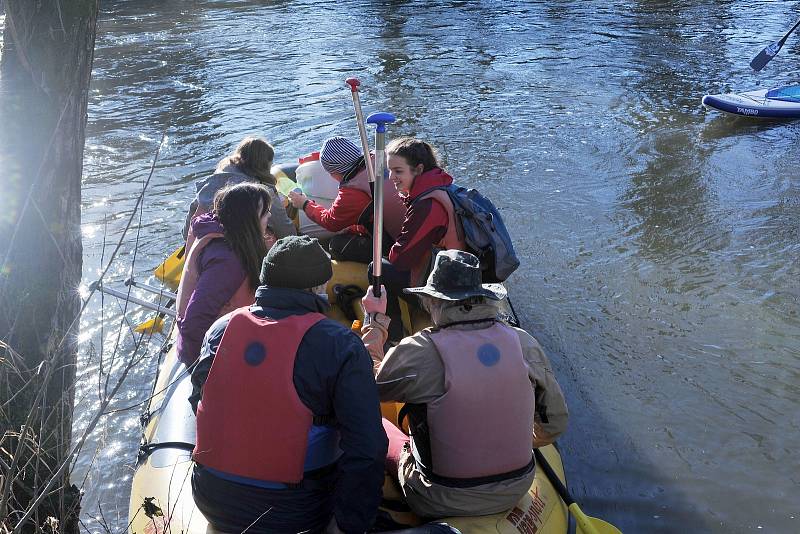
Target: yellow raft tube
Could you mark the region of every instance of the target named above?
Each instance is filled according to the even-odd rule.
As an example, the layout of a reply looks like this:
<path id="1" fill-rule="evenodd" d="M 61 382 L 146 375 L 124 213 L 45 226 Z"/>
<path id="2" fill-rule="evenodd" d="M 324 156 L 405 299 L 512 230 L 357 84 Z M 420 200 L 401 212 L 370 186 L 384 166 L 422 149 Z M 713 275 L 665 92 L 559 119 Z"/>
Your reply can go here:
<path id="1" fill-rule="evenodd" d="M 190 378 L 184 365 L 178 361 L 173 347 L 166 356 L 159 370 L 153 396 L 143 417 L 144 431 L 137 464 L 133 478 L 129 506 L 129 532 L 137 534 L 197 534 L 214 532 L 193 502 L 191 486 L 192 461 L 191 456 L 195 435 L 195 420 L 188 399 L 192 389 Z M 503 513 L 485 516 L 441 518 L 445 522 L 466 534 L 566 534 L 568 530 L 568 510 L 539 466 L 531 487 L 513 509 Z M 365 289 L 367 285 L 366 269 L 363 264 L 348 262 L 334 262 L 334 275 L 327 288 L 330 302 L 335 302 L 334 286 L 356 285 Z M 388 476 L 384 491 L 385 510 L 398 522 L 416 526 L 420 522 L 411 513 L 391 511 L 401 509 L 403 503 L 391 502 L 402 498 Z M 560 455 L 553 445 L 540 449 L 563 482 L 565 477 Z M 404 321 L 414 332 L 427 326 L 426 317 L 404 314 Z M 382 414 L 396 424 L 399 406 L 395 403 L 383 403 Z M 333 305 L 330 316 L 349 326 L 342 311 Z"/>

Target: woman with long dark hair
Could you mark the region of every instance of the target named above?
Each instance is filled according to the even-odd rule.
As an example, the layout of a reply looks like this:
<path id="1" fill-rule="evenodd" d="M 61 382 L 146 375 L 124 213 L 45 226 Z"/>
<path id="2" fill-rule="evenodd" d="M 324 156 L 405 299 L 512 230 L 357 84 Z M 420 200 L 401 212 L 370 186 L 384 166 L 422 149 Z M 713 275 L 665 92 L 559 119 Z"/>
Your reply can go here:
<path id="1" fill-rule="evenodd" d="M 177 298 L 177 319 L 178 331 L 177 348 L 179 360 L 189 366 L 198 358 L 203 337 L 208 329 L 217 318 L 237 308 L 251 304 L 254 298 L 255 289 L 259 284 L 259 277 L 262 261 L 268 249 L 266 237 L 272 199 L 270 192 L 263 184 L 243 183 L 224 188 L 217 193 L 214 199 L 212 211 L 195 218 L 192 223 L 192 234 L 196 237 L 186 259 Z"/>

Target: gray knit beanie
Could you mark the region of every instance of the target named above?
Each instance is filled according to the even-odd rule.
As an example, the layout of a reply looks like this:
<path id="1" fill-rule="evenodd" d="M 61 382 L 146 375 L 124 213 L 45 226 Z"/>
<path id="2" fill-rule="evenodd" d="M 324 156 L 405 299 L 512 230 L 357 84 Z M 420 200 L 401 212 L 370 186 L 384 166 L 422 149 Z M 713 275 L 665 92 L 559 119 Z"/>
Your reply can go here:
<path id="1" fill-rule="evenodd" d="M 291 235 L 280 239 L 272 246 L 263 261 L 260 279 L 262 284 L 272 287 L 278 287 L 302 289 L 312 288 L 326 283 L 332 276 L 332 265 L 330 259 L 317 240 L 304 235 L 300 236 Z"/>
<path id="2" fill-rule="evenodd" d="M 336 136 L 325 140 L 320 151 L 320 161 L 324 169 L 329 173 L 334 172 L 344 175 L 353 168 L 363 154 L 361 149 L 348 139 L 340 136 Z"/>

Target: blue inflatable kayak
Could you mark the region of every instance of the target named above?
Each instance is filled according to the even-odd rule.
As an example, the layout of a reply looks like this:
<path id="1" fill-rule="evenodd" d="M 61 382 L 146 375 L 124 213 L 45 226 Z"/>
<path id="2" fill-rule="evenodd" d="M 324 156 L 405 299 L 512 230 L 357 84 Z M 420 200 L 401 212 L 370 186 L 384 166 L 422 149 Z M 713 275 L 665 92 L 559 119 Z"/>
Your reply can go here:
<path id="1" fill-rule="evenodd" d="M 707 108 L 716 110 L 735 115 L 763 118 L 800 118 L 800 86 L 789 86 L 768 90 L 759 90 L 741 93 L 734 93 L 710 95 L 705 95 L 702 100 L 702 104 Z"/>

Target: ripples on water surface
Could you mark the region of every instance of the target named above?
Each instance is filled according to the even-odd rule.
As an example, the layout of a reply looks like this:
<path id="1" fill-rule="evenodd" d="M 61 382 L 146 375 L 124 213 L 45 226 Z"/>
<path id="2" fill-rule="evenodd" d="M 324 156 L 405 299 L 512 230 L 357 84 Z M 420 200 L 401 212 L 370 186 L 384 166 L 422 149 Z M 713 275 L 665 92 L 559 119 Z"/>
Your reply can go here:
<path id="1" fill-rule="evenodd" d="M 796 36 L 761 74 L 751 73 L 747 63 L 765 44 L 780 37 L 797 15 L 798 2 L 718 1 L 428 2 L 103 1 L 90 99 L 84 185 L 85 281 L 95 279 L 108 243 L 116 242 L 148 170 L 155 146 L 165 130 L 168 137 L 146 197 L 134 271 L 142 278 L 176 245 L 193 182 L 248 133 L 262 134 L 275 144 L 279 161 L 289 161 L 335 134 L 357 136 L 344 78 L 354 74 L 362 79 L 364 109 L 393 111 L 401 118 L 389 133 L 420 135 L 439 147 L 452 174 L 490 195 L 504 212 L 524 262 L 509 284 L 524 323 L 546 346 L 572 410 L 571 427 L 561 442 L 573 491 L 588 512 L 608 519 L 627 532 L 797 532 L 800 414 L 800 322 L 797 311 L 800 241 L 799 125 L 735 120 L 701 110 L 701 94 L 798 81 L 790 75 L 800 54 Z M 101 512 L 116 531 L 126 526 L 127 496 L 139 433 L 137 407 L 109 418 L 79 463 L 77 483 L 86 475 L 85 522 L 94 531 Z M 112 350 L 117 329 L 100 327 L 99 300 L 82 324 L 81 377 L 76 427 L 85 425 L 97 404 L 98 358 L 88 346 Z M 155 358 L 138 365 L 117 407 L 143 402 L 151 388 Z M 135 243 L 132 233 L 112 275 L 122 280 L 129 270 Z M 105 316 L 118 319 L 120 309 L 107 298 Z"/>

